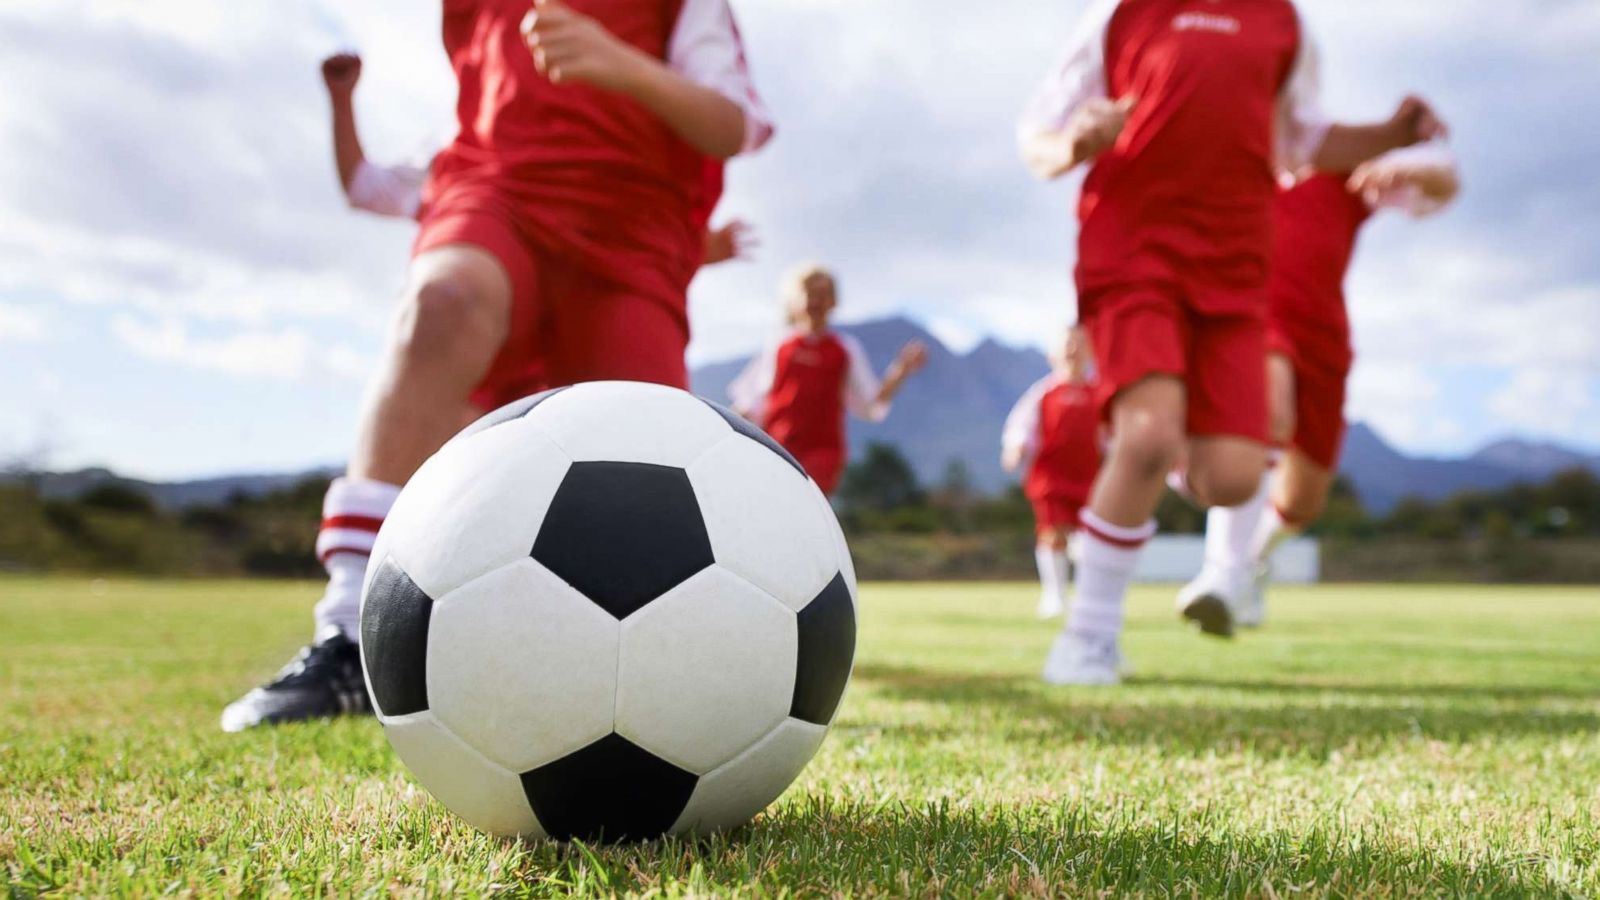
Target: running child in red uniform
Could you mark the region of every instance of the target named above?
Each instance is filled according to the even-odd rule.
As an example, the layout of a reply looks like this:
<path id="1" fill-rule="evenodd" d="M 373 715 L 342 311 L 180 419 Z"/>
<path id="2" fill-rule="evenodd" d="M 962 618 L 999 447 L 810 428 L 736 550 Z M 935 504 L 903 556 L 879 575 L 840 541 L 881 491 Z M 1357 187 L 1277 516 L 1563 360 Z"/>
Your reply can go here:
<path id="1" fill-rule="evenodd" d="M 1347 171 L 1388 150 L 1419 142 L 1437 126 L 1426 104 L 1411 98 L 1386 122 L 1365 126 L 1329 125 L 1318 108 L 1314 51 L 1290 0 L 1098 0 L 1025 113 L 1018 133 L 1025 159 L 1040 178 L 1052 179 L 1092 161 L 1078 205 L 1081 225 L 1076 276 L 1080 318 L 1090 330 L 1098 361 L 1098 395 L 1113 438 L 1085 513 L 1071 615 L 1046 664 L 1044 678 L 1059 684 L 1111 684 L 1119 680 L 1123 601 L 1142 546 L 1156 530 L 1153 515 L 1168 471 L 1186 458 L 1191 491 L 1205 504 L 1243 503 L 1255 491 L 1266 465 L 1265 300 L 1277 168 Z"/>
<path id="2" fill-rule="evenodd" d="M 773 130 L 749 79 L 740 38 L 725 0 L 537 0 L 443 0 L 442 35 L 459 84 L 456 138 L 432 160 L 423 193 L 408 283 L 382 369 L 367 397 L 347 475 L 329 487 L 317 549 L 331 576 L 316 613 L 317 637 L 277 678 L 231 705 L 222 716 L 224 730 L 347 712 L 370 712 L 357 651 L 360 587 L 376 533 L 395 497 L 414 471 L 477 411 L 495 408 L 540 386 L 619 378 L 686 387 L 687 287 L 704 256 L 702 207 L 710 172 L 706 163 L 760 147 Z"/>
<path id="3" fill-rule="evenodd" d="M 332 128 L 336 167 L 341 187 L 351 208 L 389 217 L 416 219 L 421 207 L 422 195 L 433 153 L 420 163 L 406 162 L 384 165 L 372 162 L 365 154 L 354 110 L 354 92 L 361 75 L 362 59 L 354 53 L 339 53 L 324 60 L 321 67 L 332 110 Z M 708 225 L 722 194 L 724 161 L 707 158 L 701 191 L 697 198 L 693 215 L 705 232 L 703 267 L 738 259 L 749 259 L 759 243 L 750 225 L 737 218 L 720 227 L 712 228 Z"/>
<path id="4" fill-rule="evenodd" d="M 1075 325 L 1051 351 L 1052 372 L 1032 386 L 1017 403 L 1006 420 L 1002 438 L 1002 465 L 1009 473 L 1025 469 L 1023 489 L 1033 508 L 1036 522 L 1036 555 L 1042 590 L 1038 611 L 1040 618 L 1052 618 L 1064 613 L 1070 572 L 1068 556 L 1069 543 L 1080 526 L 1080 516 L 1101 463 L 1102 427 L 1091 378 L 1092 355 L 1085 328 Z"/>
<path id="5" fill-rule="evenodd" d="M 918 341 L 905 345 L 880 382 L 858 340 L 830 329 L 829 320 L 838 302 L 836 277 L 823 268 L 807 265 L 785 281 L 784 297 L 791 333 L 756 357 L 729 387 L 733 409 L 758 424 L 793 454 L 822 490 L 832 496 L 847 460 L 846 412 L 872 422 L 882 421 L 905 380 L 925 366 L 927 349 Z"/>
<path id="6" fill-rule="evenodd" d="M 1271 554 L 1282 540 L 1312 525 L 1321 515 L 1334 479 L 1346 425 L 1343 413 L 1347 381 L 1354 357 L 1343 287 L 1360 230 L 1374 212 L 1387 207 L 1400 208 L 1418 218 L 1441 210 L 1453 199 L 1461 186 L 1455 160 L 1443 143 L 1433 142 L 1384 155 L 1358 169 L 1354 175 L 1317 174 L 1278 194 L 1274 265 L 1270 286 L 1268 378 L 1271 438 L 1284 452 L 1251 501 L 1235 507 L 1214 507 L 1208 512 L 1205 567 L 1179 594 L 1180 608 L 1205 599 L 1228 606 L 1237 625 L 1259 627 L 1265 615 L 1264 591 Z"/>

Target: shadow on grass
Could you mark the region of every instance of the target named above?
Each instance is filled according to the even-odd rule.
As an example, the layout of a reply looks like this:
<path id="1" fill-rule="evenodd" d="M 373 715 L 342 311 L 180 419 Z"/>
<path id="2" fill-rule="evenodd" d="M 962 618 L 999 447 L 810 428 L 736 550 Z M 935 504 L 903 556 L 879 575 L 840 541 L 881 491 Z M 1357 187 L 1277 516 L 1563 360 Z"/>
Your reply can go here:
<path id="1" fill-rule="evenodd" d="M 1163 824 L 1098 819 L 1064 804 L 1001 809 L 956 807 L 944 802 L 913 808 L 807 797 L 730 834 L 697 841 L 672 840 L 628 847 L 530 845 L 516 867 L 522 893 L 534 894 L 668 892 L 723 894 L 738 890 L 802 895 L 976 896 L 1081 895 L 1093 893 L 1251 897 L 1297 893 L 1353 895 L 1560 896 L 1572 890 L 1549 879 L 1541 861 L 1526 857 L 1460 859 L 1405 845 L 1369 832 L 1333 833 L 1317 827 L 1299 835 L 1279 832 L 1238 834 L 1205 813 Z"/>
<path id="2" fill-rule="evenodd" d="M 978 728 L 1006 739 L 1030 743 L 1085 739 L 1129 745 L 1156 746 L 1168 752 L 1205 755 L 1221 747 L 1248 746 L 1260 754 L 1322 758 L 1353 743 L 1410 735 L 1450 741 L 1466 741 L 1481 737 L 1553 736 L 1600 731 L 1600 714 L 1589 711 L 1551 711 L 1534 707 L 1536 701 L 1590 696 L 1529 689 L 1527 693 L 1474 692 L 1441 686 L 1436 690 L 1396 687 L 1392 695 L 1380 689 L 1312 688 L 1304 685 L 1179 678 L 1134 679 L 1128 686 L 1114 689 L 1066 689 L 1049 687 L 1032 678 L 1012 675 L 938 672 L 914 668 L 865 665 L 857 668 L 855 677 L 874 694 L 888 699 L 942 705 L 965 732 Z M 1261 705 L 1258 697 L 1241 704 L 1219 694 L 1226 691 L 1284 693 L 1283 704 Z M 894 730 L 938 731 L 938 724 L 891 726 Z M 1454 706 L 1430 701 L 1429 697 L 1483 701 Z M 1338 702 L 1340 694 L 1356 694 L 1346 702 Z M 1153 695 L 1142 687 L 1166 689 Z M 1307 695 L 1326 694 L 1320 701 Z"/>

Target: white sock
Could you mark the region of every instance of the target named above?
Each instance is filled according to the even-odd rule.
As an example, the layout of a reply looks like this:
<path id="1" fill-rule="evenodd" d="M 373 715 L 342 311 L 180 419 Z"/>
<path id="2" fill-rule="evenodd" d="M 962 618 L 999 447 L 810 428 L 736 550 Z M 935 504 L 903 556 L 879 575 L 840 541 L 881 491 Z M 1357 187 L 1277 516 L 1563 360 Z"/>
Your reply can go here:
<path id="1" fill-rule="evenodd" d="M 1252 536 L 1252 558 L 1263 562 L 1268 561 L 1277 548 L 1285 541 L 1299 534 L 1302 529 L 1298 524 L 1287 521 L 1275 504 L 1268 503 Z"/>
<path id="2" fill-rule="evenodd" d="M 317 632 L 321 633 L 330 626 L 336 627 L 353 641 L 359 642 L 361 591 L 366 569 L 377 533 L 400 491 L 400 486 L 374 481 L 340 477 L 332 482 L 324 500 L 322 525 L 317 540 L 317 554 L 329 574 L 329 581 L 324 595 L 314 609 Z"/>
<path id="3" fill-rule="evenodd" d="M 1233 507 L 1213 507 L 1208 510 L 1205 538 L 1205 559 L 1207 564 L 1228 569 L 1234 569 L 1250 565 L 1255 561 L 1254 550 L 1257 531 L 1265 510 L 1269 506 L 1268 499 L 1271 480 L 1270 473 L 1264 476 L 1256 493 L 1244 503 Z"/>
<path id="4" fill-rule="evenodd" d="M 1120 635 L 1123 625 L 1125 596 L 1135 570 L 1143 545 L 1156 531 L 1155 520 L 1132 528 L 1112 525 L 1086 509 L 1082 515 L 1082 529 L 1078 544 L 1076 588 L 1073 593 L 1066 629 L 1072 634 L 1097 640 L 1116 641 Z"/>
<path id="5" fill-rule="evenodd" d="M 1057 550 L 1040 543 L 1036 548 L 1036 560 L 1044 596 L 1060 598 L 1064 597 L 1067 574 L 1067 558 L 1064 550 Z"/>

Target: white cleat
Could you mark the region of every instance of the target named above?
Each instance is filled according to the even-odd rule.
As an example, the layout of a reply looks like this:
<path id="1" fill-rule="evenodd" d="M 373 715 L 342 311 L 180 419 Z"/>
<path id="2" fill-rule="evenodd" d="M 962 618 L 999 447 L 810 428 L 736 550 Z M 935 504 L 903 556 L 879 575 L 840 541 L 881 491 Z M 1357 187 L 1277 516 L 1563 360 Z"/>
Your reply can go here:
<path id="1" fill-rule="evenodd" d="M 1208 562 L 1197 576 L 1181 589 L 1177 597 L 1177 609 L 1182 617 L 1196 623 L 1202 633 L 1220 638 L 1232 638 L 1236 622 L 1236 614 L 1243 585 L 1239 574 Z"/>
<path id="2" fill-rule="evenodd" d="M 1061 617 L 1065 610 L 1065 599 L 1060 595 L 1047 592 L 1042 594 L 1037 607 L 1037 615 L 1040 620 L 1047 620 Z"/>
<path id="3" fill-rule="evenodd" d="M 1270 578 L 1270 566 L 1265 562 L 1254 567 L 1242 593 L 1236 599 L 1234 607 L 1234 621 L 1237 626 L 1248 629 L 1260 628 L 1265 622 L 1265 591 Z"/>
<path id="4" fill-rule="evenodd" d="M 1120 684 L 1124 662 L 1115 640 L 1097 640 L 1065 631 L 1055 640 L 1041 676 L 1047 684 L 1062 686 L 1108 686 Z"/>

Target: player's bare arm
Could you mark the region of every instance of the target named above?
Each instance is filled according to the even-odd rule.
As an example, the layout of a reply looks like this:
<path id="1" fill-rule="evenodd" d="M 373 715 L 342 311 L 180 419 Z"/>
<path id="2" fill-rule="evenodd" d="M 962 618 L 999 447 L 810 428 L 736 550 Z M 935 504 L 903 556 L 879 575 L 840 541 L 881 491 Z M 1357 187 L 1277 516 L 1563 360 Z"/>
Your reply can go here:
<path id="1" fill-rule="evenodd" d="M 1095 98 L 1087 101 L 1074 112 L 1062 130 L 1035 135 L 1023 147 L 1024 160 L 1032 172 L 1042 180 L 1054 180 L 1080 165 L 1089 162 L 1111 148 L 1119 137 L 1135 104 L 1133 97 L 1125 97 L 1115 101 L 1105 98 Z"/>
<path id="2" fill-rule="evenodd" d="M 348 192 L 357 171 L 365 158 L 356 123 L 353 106 L 353 95 L 361 74 L 362 62 L 358 54 L 340 53 L 325 59 L 321 66 L 322 76 L 329 95 L 332 112 L 332 128 L 336 165 L 342 188 Z"/>
<path id="3" fill-rule="evenodd" d="M 1409 96 L 1404 99 L 1390 118 L 1383 122 L 1366 125 L 1335 124 L 1330 127 L 1325 138 L 1312 160 L 1313 167 L 1324 172 L 1350 172 L 1386 152 L 1446 136 L 1448 130 L 1444 122 L 1425 99 L 1415 96 Z"/>
<path id="4" fill-rule="evenodd" d="M 927 348 L 921 341 L 912 341 L 903 347 L 895 360 L 888 368 L 876 399 L 877 404 L 889 404 L 902 387 L 906 380 L 923 368 L 927 361 Z"/>
<path id="5" fill-rule="evenodd" d="M 568 7 L 560 0 L 539 0 L 522 23 L 523 34 L 540 72 L 557 84 L 582 83 L 624 94 L 643 104 L 662 119 L 682 139 L 707 156 L 728 160 L 743 148 L 746 135 L 745 112 L 731 100 L 676 73 L 665 63 L 616 38 L 597 21 Z"/>

